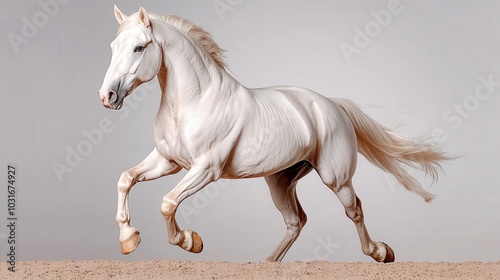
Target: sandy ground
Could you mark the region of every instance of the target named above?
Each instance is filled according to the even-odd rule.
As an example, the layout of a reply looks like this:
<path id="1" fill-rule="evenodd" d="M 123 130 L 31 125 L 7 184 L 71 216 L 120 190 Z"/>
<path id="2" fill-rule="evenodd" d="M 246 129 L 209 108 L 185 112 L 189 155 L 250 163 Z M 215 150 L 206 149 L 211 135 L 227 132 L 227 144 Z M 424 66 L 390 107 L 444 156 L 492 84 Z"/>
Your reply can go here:
<path id="1" fill-rule="evenodd" d="M 475 279 L 500 279 L 500 262 L 430 263 L 418 263 L 408 262 L 387 264 L 371 263 L 336 263 L 319 261 L 307 263 L 298 262 L 284 263 L 244 263 L 212 262 L 167 261 L 159 260 L 150 261 L 128 262 L 98 260 L 96 261 L 38 261 L 20 262 L 16 264 L 17 271 L 13 273 L 8 271 L 6 261 L 0 264 L 0 279 L 191 279 L 257 279 L 261 280 L 272 279 Z"/>

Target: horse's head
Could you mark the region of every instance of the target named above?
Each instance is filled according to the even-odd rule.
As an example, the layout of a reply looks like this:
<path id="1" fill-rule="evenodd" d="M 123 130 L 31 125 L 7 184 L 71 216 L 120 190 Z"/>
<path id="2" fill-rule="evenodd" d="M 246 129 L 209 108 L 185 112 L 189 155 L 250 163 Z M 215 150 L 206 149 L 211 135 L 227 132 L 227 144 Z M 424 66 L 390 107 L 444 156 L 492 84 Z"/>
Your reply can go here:
<path id="1" fill-rule="evenodd" d="M 137 86 L 154 78 L 159 71 L 161 63 L 161 50 L 160 46 L 155 40 L 153 34 L 149 15 L 142 6 L 137 13 L 127 16 L 120 11 L 115 4 L 114 10 L 115 16 L 120 25 L 116 38 L 110 45 L 112 52 L 112 56 L 110 65 L 106 73 L 99 95 L 105 107 L 119 110 L 122 106 L 124 98 L 130 94 Z"/>

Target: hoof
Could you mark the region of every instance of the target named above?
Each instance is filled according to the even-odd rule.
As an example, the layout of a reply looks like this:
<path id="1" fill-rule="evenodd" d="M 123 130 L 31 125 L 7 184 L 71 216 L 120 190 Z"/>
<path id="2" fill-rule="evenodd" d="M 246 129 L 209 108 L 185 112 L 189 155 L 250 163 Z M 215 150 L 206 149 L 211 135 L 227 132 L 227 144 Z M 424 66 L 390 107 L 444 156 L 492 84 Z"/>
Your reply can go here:
<path id="1" fill-rule="evenodd" d="M 382 242 L 386 249 L 386 256 L 384 260 L 382 261 L 385 263 L 390 263 L 395 261 L 395 255 L 393 250 L 386 244 Z"/>
<path id="2" fill-rule="evenodd" d="M 141 239 L 139 235 L 139 232 L 134 232 L 134 233 L 131 237 L 126 240 L 121 242 L 121 251 L 123 255 L 129 254 L 135 250 L 139 245 L 141 241 Z"/>
<path id="3" fill-rule="evenodd" d="M 189 250 L 190 252 L 195 253 L 200 253 L 203 249 L 203 242 L 201 238 L 197 233 L 193 231 L 191 234 L 192 238 L 192 242 L 193 242 L 191 250 Z"/>

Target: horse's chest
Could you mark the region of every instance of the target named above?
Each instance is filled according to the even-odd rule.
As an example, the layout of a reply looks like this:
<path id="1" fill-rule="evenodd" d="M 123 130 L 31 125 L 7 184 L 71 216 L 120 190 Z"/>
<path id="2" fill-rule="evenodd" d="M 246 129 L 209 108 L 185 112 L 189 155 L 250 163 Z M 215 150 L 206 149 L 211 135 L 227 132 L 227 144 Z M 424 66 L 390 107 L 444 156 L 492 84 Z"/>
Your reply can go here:
<path id="1" fill-rule="evenodd" d="M 157 150 L 161 154 L 166 158 L 170 159 L 176 162 L 180 166 L 184 168 L 189 170 L 191 167 L 193 162 L 191 153 L 182 142 L 180 137 L 175 133 L 161 133 L 155 132 L 155 142 Z"/>

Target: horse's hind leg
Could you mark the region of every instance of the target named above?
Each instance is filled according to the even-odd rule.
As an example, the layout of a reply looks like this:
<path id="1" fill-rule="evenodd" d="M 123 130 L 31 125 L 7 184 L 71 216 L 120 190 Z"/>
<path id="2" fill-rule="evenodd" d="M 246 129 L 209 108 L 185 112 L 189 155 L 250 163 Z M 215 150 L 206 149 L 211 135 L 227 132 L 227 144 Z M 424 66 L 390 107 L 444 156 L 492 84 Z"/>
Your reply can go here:
<path id="1" fill-rule="evenodd" d="M 275 205 L 282 214 L 287 227 L 287 232 L 281 241 L 272 253 L 267 259 L 267 261 L 281 261 L 294 242 L 298 237 L 303 226 L 305 225 L 307 217 L 301 206 L 296 194 L 296 184 L 298 180 L 310 172 L 312 168 L 308 162 L 299 162 L 293 166 L 277 173 L 264 178 L 269 186 L 272 198 Z"/>
<path id="2" fill-rule="evenodd" d="M 356 169 L 357 157 L 356 137 L 354 129 L 346 129 L 350 126 L 346 122 L 350 122 L 345 115 L 346 130 L 341 130 L 335 135 L 331 136 L 321 143 L 321 151 L 314 162 L 314 167 L 324 183 L 334 192 L 344 207 L 346 215 L 354 222 L 361 242 L 363 253 L 373 258 L 379 262 L 394 262 L 394 254 L 391 248 L 382 242 L 373 242 L 369 235 L 364 222 L 364 217 L 360 199 L 357 197 L 352 185 L 352 177 Z"/>
<path id="3" fill-rule="evenodd" d="M 347 182 L 339 185 L 329 185 L 330 189 L 332 189 L 337 196 L 344 207 L 346 215 L 354 222 L 361 242 L 363 253 L 371 257 L 379 262 L 394 262 L 395 258 L 394 252 L 392 250 L 388 245 L 382 242 L 373 242 L 369 235 L 364 222 L 364 217 L 360 199 L 356 195 L 352 186 L 351 179 Z"/>

